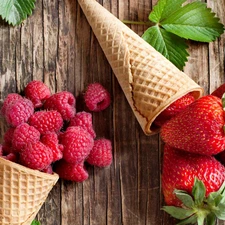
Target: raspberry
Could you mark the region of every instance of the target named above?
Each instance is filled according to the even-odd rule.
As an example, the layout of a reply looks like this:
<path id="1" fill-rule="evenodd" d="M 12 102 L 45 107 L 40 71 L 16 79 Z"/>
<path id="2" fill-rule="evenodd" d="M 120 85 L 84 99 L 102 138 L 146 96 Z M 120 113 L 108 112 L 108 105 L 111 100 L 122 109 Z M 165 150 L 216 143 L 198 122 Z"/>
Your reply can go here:
<path id="1" fill-rule="evenodd" d="M 71 127 L 68 127 L 67 129 L 60 139 L 61 139 L 61 144 L 63 144 L 64 148 L 63 153 L 63 157 L 67 162 L 72 163 L 78 163 L 84 160 L 89 154 L 92 148 L 94 143 L 94 139 L 93 138 L 86 130 L 81 127 L 75 126 Z"/>
<path id="2" fill-rule="evenodd" d="M 7 155 L 7 154 L 15 152 L 11 145 L 11 144 L 4 143 L 2 146 L 3 154 L 3 155 Z"/>
<path id="3" fill-rule="evenodd" d="M 12 143 L 13 149 L 17 152 L 21 151 L 28 143 L 32 142 L 36 142 L 40 140 L 40 133 L 35 127 L 28 125 L 30 124 L 24 123 L 15 128 L 14 134 L 12 138 Z"/>
<path id="4" fill-rule="evenodd" d="M 15 127 L 23 123 L 28 121 L 29 117 L 34 113 L 34 109 L 33 105 L 31 101 L 25 98 L 24 98 L 16 101 L 8 106 L 5 113 L 5 116 L 7 123 L 13 127 Z"/>
<path id="5" fill-rule="evenodd" d="M 65 91 L 64 91 L 54 94 L 49 98 L 48 98 L 44 104 L 44 108 L 50 110 L 56 110 L 61 114 L 63 119 L 66 120 L 68 120 L 74 116 L 76 111 L 75 106 L 76 100 L 73 94 L 69 92 Z"/>
<path id="6" fill-rule="evenodd" d="M 7 129 L 5 133 L 3 139 L 4 137 L 4 144 L 11 145 L 12 143 L 12 139 L 15 129 L 15 127 L 11 127 Z"/>
<path id="7" fill-rule="evenodd" d="M 87 107 L 90 111 L 94 111 L 96 112 L 101 111 L 105 109 L 110 105 L 110 101 L 111 101 L 109 92 L 100 84 L 98 83 L 91 83 L 93 84 L 89 84 L 85 93 L 84 98 Z"/>
<path id="8" fill-rule="evenodd" d="M 53 162 L 54 162 L 62 158 L 63 156 L 63 145 L 59 144 L 58 141 L 58 137 L 56 133 L 55 132 L 52 132 L 44 134 L 41 138 L 41 142 L 47 146 L 52 150 L 53 156 Z"/>
<path id="9" fill-rule="evenodd" d="M 61 161 L 56 162 L 54 169 L 54 170 L 59 176 L 61 178 L 66 180 L 78 182 L 82 182 L 88 179 L 88 173 L 84 167 L 84 166 L 83 162 L 78 164 L 69 163 L 64 160 L 59 160 Z"/>
<path id="10" fill-rule="evenodd" d="M 17 162 L 18 160 L 17 155 L 13 153 L 9 153 L 9 154 L 1 156 L 3 158 L 13 162 Z"/>
<path id="11" fill-rule="evenodd" d="M 95 139 L 93 148 L 91 151 L 86 161 L 90 164 L 96 166 L 100 167 L 104 167 L 110 165 L 112 161 L 112 148 L 111 141 L 103 138 L 101 139 L 96 140 Z"/>
<path id="12" fill-rule="evenodd" d="M 90 133 L 93 138 L 97 137 L 96 136 L 96 134 L 93 128 L 92 123 L 92 115 L 90 113 L 83 111 L 84 112 L 80 112 L 76 114 L 73 118 L 71 118 L 69 125 L 70 126 L 80 126 L 85 129 Z"/>
<path id="13" fill-rule="evenodd" d="M 34 108 L 40 108 L 43 104 L 44 100 L 45 100 L 51 96 L 51 94 L 50 89 L 41 81 L 35 80 L 28 83 L 24 90 L 25 94 L 26 97 L 31 100 L 34 105 Z"/>
<path id="14" fill-rule="evenodd" d="M 44 134 L 48 132 L 59 132 L 63 125 L 63 120 L 60 113 L 54 110 L 49 110 L 51 111 L 38 111 L 33 114 L 29 119 L 28 123 L 32 126 L 33 126 L 42 134 Z"/>
<path id="15" fill-rule="evenodd" d="M 53 174 L 53 169 L 51 165 L 48 166 L 48 167 L 42 170 L 42 172 L 50 174 Z"/>
<path id="16" fill-rule="evenodd" d="M 40 142 L 36 142 L 30 143 L 20 152 L 20 160 L 21 164 L 28 167 L 32 169 L 41 170 L 42 170 L 48 167 L 52 162 L 53 156 L 52 157 L 52 152 L 49 148 L 39 141 Z"/>
<path id="17" fill-rule="evenodd" d="M 5 115 L 6 110 L 8 107 L 8 106 L 12 104 L 16 101 L 20 99 L 22 99 L 24 98 L 20 95 L 16 93 L 11 93 L 9 94 L 8 94 L 3 103 L 1 110 L 1 114 L 4 115 Z"/>

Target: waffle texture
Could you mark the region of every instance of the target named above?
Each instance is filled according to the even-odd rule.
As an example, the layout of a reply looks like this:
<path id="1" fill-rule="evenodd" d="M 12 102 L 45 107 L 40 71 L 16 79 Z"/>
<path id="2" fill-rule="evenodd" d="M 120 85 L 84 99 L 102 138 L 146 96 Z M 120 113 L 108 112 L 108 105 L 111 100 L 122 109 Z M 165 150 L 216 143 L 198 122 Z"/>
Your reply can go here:
<path id="1" fill-rule="evenodd" d="M 202 88 L 197 84 L 193 80 L 180 70 L 139 36 L 96 1 L 94 0 L 78 0 L 79 3 L 101 47 L 104 52 L 107 59 L 136 117 L 146 135 L 156 134 L 158 130 L 152 126 L 154 119 L 167 107 L 176 100 L 189 92 L 193 92 L 196 99 L 202 96 Z"/>
<path id="2" fill-rule="evenodd" d="M 49 193 L 59 178 L 57 174 L 48 174 L 34 170 L 30 169 L 2 158 L 0 158 L 0 225 L 30 225 L 32 221 L 35 217 L 42 205 L 45 201 Z"/>

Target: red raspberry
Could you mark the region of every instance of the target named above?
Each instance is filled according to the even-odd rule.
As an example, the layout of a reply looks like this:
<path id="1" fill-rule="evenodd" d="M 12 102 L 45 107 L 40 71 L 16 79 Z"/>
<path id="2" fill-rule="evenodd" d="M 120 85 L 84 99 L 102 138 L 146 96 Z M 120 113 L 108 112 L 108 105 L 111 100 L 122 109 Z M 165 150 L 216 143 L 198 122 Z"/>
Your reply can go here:
<path id="1" fill-rule="evenodd" d="M 111 164 L 112 160 L 112 148 L 111 141 L 103 138 L 101 139 L 96 140 L 95 139 L 93 148 L 91 151 L 86 161 L 90 164 L 95 166 L 102 167 L 108 166 Z"/>
<path id="2" fill-rule="evenodd" d="M 56 133 L 55 132 L 52 132 L 44 134 L 41 138 L 41 142 L 47 146 L 52 150 L 53 156 L 53 162 L 54 162 L 61 159 L 63 156 L 63 145 L 59 144 L 58 137 Z"/>
<path id="3" fill-rule="evenodd" d="M 29 117 L 34 113 L 34 109 L 33 105 L 31 101 L 25 98 L 23 98 L 14 102 L 7 107 L 5 114 L 5 116 L 7 123 L 13 127 L 15 127 L 23 123 L 28 121 Z"/>
<path id="4" fill-rule="evenodd" d="M 93 138 L 86 130 L 81 127 L 75 126 L 71 127 L 68 127 L 67 129 L 60 139 L 61 139 L 61 144 L 63 144 L 64 148 L 63 153 L 63 157 L 67 162 L 72 163 L 78 163 L 84 160 L 89 154 L 92 148 L 94 143 L 94 139 Z"/>
<path id="5" fill-rule="evenodd" d="M 65 91 L 64 91 L 54 94 L 49 98 L 48 98 L 44 104 L 44 108 L 50 110 L 56 110 L 61 114 L 63 119 L 66 120 L 68 120 L 74 116 L 76 111 L 75 106 L 76 100 L 73 94 L 69 92 Z"/>
<path id="6" fill-rule="evenodd" d="M 3 154 L 4 155 L 5 155 L 15 152 L 14 149 L 13 149 L 11 144 L 4 143 L 2 146 Z"/>
<path id="7" fill-rule="evenodd" d="M 9 154 L 1 156 L 1 157 L 5 159 L 16 163 L 18 160 L 18 159 L 17 155 L 13 153 L 9 153 Z"/>
<path id="8" fill-rule="evenodd" d="M 42 172 L 50 174 L 53 174 L 53 169 L 51 165 L 48 166 L 48 167 L 42 170 Z"/>
<path id="9" fill-rule="evenodd" d="M 40 133 L 35 127 L 31 126 L 28 124 L 27 123 L 23 123 L 15 128 L 14 134 L 12 137 L 12 145 L 13 149 L 17 152 L 20 152 L 28 143 L 32 142 L 36 142 L 40 140 Z"/>
<path id="10" fill-rule="evenodd" d="M 29 168 L 38 170 L 42 170 L 48 167 L 52 162 L 53 156 L 52 157 L 52 152 L 49 148 L 39 141 L 40 142 L 33 142 L 28 144 L 20 153 L 20 160 L 21 164 Z"/>
<path id="11" fill-rule="evenodd" d="M 93 128 L 92 121 L 92 114 L 84 111 L 82 112 L 80 112 L 76 114 L 73 118 L 71 118 L 69 125 L 70 126 L 80 126 L 87 130 L 92 136 L 94 139 L 96 136 L 96 134 Z"/>
<path id="12" fill-rule="evenodd" d="M 33 114 L 29 119 L 28 123 L 32 126 L 33 126 L 42 134 L 44 134 L 48 132 L 59 132 L 63 125 L 63 120 L 60 113 L 54 110 L 49 110 L 51 111 L 38 111 Z"/>
<path id="13" fill-rule="evenodd" d="M 84 166 L 83 162 L 77 164 L 69 163 L 64 160 L 59 160 L 61 161 L 56 162 L 54 169 L 54 171 L 58 174 L 60 178 L 71 181 L 80 182 L 82 182 L 88 179 L 88 173 L 84 167 Z"/>
<path id="14" fill-rule="evenodd" d="M 8 107 L 8 106 L 12 104 L 16 101 L 20 99 L 22 99 L 24 98 L 20 95 L 16 93 L 11 93 L 9 94 L 8 94 L 3 103 L 1 110 L 1 114 L 4 115 L 5 115 L 6 110 Z"/>
<path id="15" fill-rule="evenodd" d="M 11 145 L 12 143 L 12 139 L 15 129 L 15 127 L 11 127 L 7 129 L 4 135 L 4 144 Z"/>
<path id="16" fill-rule="evenodd" d="M 42 106 L 44 101 L 51 96 L 51 94 L 50 89 L 41 81 L 35 80 L 28 83 L 24 90 L 25 94 L 25 96 L 33 102 L 34 106 L 34 108 L 38 108 Z"/>
<path id="17" fill-rule="evenodd" d="M 110 101 L 111 101 L 109 92 L 100 84 L 98 83 L 91 83 L 93 84 L 89 84 L 85 93 L 84 98 L 86 105 L 87 106 L 89 110 L 97 112 L 105 109 L 110 105 Z"/>

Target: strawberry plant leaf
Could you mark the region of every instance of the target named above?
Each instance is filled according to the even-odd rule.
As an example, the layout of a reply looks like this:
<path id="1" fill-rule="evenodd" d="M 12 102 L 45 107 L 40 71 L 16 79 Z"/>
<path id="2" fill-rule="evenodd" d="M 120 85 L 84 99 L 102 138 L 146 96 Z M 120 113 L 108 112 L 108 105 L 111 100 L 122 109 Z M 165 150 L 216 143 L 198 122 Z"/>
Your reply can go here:
<path id="1" fill-rule="evenodd" d="M 224 28 L 223 24 L 219 23 L 219 18 L 215 17 L 215 13 L 212 13 L 210 8 L 207 8 L 207 6 L 204 2 L 196 1 L 188 4 L 182 7 L 174 13 L 171 16 L 160 21 L 160 23 L 164 29 L 186 39 L 190 39 L 195 41 L 208 42 L 214 41 L 218 37 L 224 32 Z"/>
<path id="2" fill-rule="evenodd" d="M 39 221 L 35 220 L 33 220 L 31 224 L 32 225 L 41 225 L 41 223 Z"/>
<path id="3" fill-rule="evenodd" d="M 159 0 L 155 6 L 154 6 L 152 11 L 149 16 L 149 20 L 153 22 L 158 23 L 163 19 L 167 18 L 169 16 L 174 12 L 180 8 L 181 6 L 186 0 L 176 0 L 178 1 L 170 0 Z"/>
<path id="4" fill-rule="evenodd" d="M 182 219 L 186 219 L 186 218 L 191 216 L 194 212 L 194 210 L 192 209 L 187 209 L 171 206 L 164 206 L 163 209 L 165 211 L 172 216 L 177 219 L 184 220 Z"/>
<path id="5" fill-rule="evenodd" d="M 11 24 L 14 26 L 20 24 L 24 20 L 30 15 L 32 14 L 32 10 L 34 9 L 36 0 L 0 0 L 0 16 L 10 24 Z"/>
<path id="6" fill-rule="evenodd" d="M 202 181 L 196 178 L 195 177 L 194 185 L 192 190 L 192 194 L 194 198 L 194 200 L 196 204 L 197 205 L 201 205 L 205 197 L 206 191 L 205 185 L 204 185 Z"/>
<path id="7" fill-rule="evenodd" d="M 188 48 L 187 43 L 186 45 L 185 40 L 173 34 L 168 32 L 157 25 L 156 25 L 147 29 L 142 36 L 142 38 L 146 41 L 169 60 L 176 66 L 180 69 L 184 68 L 185 62 L 186 62 L 189 55 L 186 49 Z"/>
<path id="8" fill-rule="evenodd" d="M 179 198 L 186 207 L 191 208 L 194 206 L 194 202 L 192 196 L 191 197 L 188 193 L 181 190 L 175 190 L 174 193 L 175 194 L 177 198 Z"/>

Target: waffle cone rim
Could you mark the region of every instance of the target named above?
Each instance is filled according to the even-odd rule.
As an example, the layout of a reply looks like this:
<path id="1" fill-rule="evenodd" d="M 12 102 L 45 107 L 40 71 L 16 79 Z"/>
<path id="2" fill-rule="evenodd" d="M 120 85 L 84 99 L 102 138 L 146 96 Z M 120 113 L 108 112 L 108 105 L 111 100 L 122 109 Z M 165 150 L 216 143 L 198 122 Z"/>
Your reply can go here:
<path id="1" fill-rule="evenodd" d="M 33 175 L 43 178 L 47 179 L 56 180 L 56 181 L 55 184 L 59 178 L 59 175 L 56 173 L 50 174 L 29 168 L 19 164 L 3 158 L 1 156 L 0 158 L 0 164 L 2 165 L 9 166 L 21 172 L 23 172 L 27 174 Z"/>

